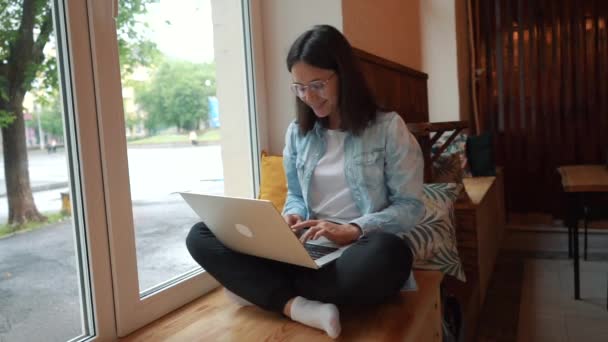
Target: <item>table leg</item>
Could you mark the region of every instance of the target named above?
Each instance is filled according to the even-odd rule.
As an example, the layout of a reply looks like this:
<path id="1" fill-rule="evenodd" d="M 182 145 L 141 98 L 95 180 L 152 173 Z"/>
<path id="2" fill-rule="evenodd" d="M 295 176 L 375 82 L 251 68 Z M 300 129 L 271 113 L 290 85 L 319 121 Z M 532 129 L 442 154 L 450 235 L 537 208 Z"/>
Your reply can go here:
<path id="1" fill-rule="evenodd" d="M 573 258 L 574 238 L 574 228 L 575 212 L 577 207 L 576 194 L 574 193 L 567 193 L 567 209 L 566 213 L 565 222 L 567 228 L 568 240 L 568 258 Z"/>
<path id="2" fill-rule="evenodd" d="M 580 285 L 579 250 L 578 225 L 579 211 L 579 202 L 576 194 L 573 194 L 574 200 L 571 209 L 573 213 L 572 222 L 573 226 L 572 228 L 573 234 L 574 274 L 574 294 L 575 300 L 580 300 Z"/>
<path id="3" fill-rule="evenodd" d="M 567 224 L 568 243 L 568 258 L 572 258 L 573 256 L 572 250 L 573 248 L 573 239 L 572 228 L 572 224 L 573 223 L 569 222 Z"/>
<path id="4" fill-rule="evenodd" d="M 585 205 L 584 210 L 584 215 L 583 219 L 584 223 L 584 260 L 587 260 L 588 239 L 588 209 Z"/>

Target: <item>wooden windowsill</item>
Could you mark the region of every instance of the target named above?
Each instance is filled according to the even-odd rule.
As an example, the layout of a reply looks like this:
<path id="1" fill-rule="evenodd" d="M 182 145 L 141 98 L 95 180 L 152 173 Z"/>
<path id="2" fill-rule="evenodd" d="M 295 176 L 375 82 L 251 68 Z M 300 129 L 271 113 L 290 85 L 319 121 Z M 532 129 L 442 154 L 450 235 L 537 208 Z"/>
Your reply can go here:
<path id="1" fill-rule="evenodd" d="M 120 340 L 121 342 L 188 341 L 332 341 L 325 333 L 294 322 L 278 314 L 264 311 L 256 307 L 241 307 L 229 301 L 219 288 Z M 402 292 L 398 298 L 385 304 L 372 308 L 341 311 L 342 333 L 338 340 L 347 341 L 418 341 L 422 340 L 441 341 L 441 324 L 440 317 L 439 288 L 443 275 L 437 271 L 415 271 L 415 276 L 420 290 L 413 292 Z"/>

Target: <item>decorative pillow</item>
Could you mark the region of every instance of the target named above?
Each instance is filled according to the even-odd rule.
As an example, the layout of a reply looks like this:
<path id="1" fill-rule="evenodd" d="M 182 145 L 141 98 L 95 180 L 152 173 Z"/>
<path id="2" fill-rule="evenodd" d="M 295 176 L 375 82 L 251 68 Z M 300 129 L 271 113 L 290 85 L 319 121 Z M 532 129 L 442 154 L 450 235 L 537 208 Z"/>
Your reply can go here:
<path id="1" fill-rule="evenodd" d="M 461 156 L 455 153 L 453 154 L 441 154 L 433 163 L 433 182 L 438 183 L 462 183 L 463 173 L 461 162 Z"/>
<path id="2" fill-rule="evenodd" d="M 453 204 L 458 197 L 463 188 L 462 184 L 450 183 L 434 183 L 430 184 L 424 184 L 424 188 L 422 200 L 426 210 L 420 221 L 412 231 L 402 235 L 410 247 L 414 255 L 414 269 L 439 270 L 446 274 L 451 275 L 462 281 L 466 281 L 464 272 L 458 252 L 454 222 L 455 222 Z"/>
<path id="3" fill-rule="evenodd" d="M 270 156 L 264 151 L 262 151 L 261 158 L 260 193 L 258 198 L 269 200 L 272 202 L 279 212 L 281 212 L 286 201 L 287 187 L 287 183 L 283 165 L 283 156 Z"/>
<path id="4" fill-rule="evenodd" d="M 467 135 L 463 133 L 459 133 L 455 138 L 447 147 L 435 161 L 433 164 L 433 181 L 439 183 L 461 183 L 463 177 L 470 177 L 470 173 L 466 150 Z M 452 131 L 444 132 L 442 135 L 432 147 L 433 152 L 435 155 L 451 135 Z"/>

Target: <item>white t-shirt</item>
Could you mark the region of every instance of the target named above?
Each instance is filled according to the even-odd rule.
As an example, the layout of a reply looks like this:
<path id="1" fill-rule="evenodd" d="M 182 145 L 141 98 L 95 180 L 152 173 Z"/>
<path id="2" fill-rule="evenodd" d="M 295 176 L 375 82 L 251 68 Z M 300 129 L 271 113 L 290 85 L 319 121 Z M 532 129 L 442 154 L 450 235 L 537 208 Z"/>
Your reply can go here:
<path id="1" fill-rule="evenodd" d="M 344 143 L 347 133 L 337 130 L 327 130 L 325 136 L 327 148 L 325 154 L 319 161 L 313 173 L 310 188 L 310 205 L 312 210 L 316 215 L 316 219 L 325 219 L 334 221 L 340 223 L 346 223 L 361 216 L 361 213 L 353 199 L 351 191 L 346 181 L 344 170 Z"/>

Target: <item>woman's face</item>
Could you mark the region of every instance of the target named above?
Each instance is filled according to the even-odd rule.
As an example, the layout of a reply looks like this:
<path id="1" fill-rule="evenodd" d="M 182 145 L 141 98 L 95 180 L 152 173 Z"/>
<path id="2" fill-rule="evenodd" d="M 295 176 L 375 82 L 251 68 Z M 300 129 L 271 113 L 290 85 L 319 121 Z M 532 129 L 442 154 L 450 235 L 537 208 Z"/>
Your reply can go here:
<path id="1" fill-rule="evenodd" d="M 320 118 L 324 118 L 332 116 L 336 119 L 338 118 L 339 79 L 334 70 L 315 67 L 304 62 L 298 62 L 292 66 L 291 73 L 293 82 L 291 87 L 293 92 L 314 111 L 315 115 Z"/>

